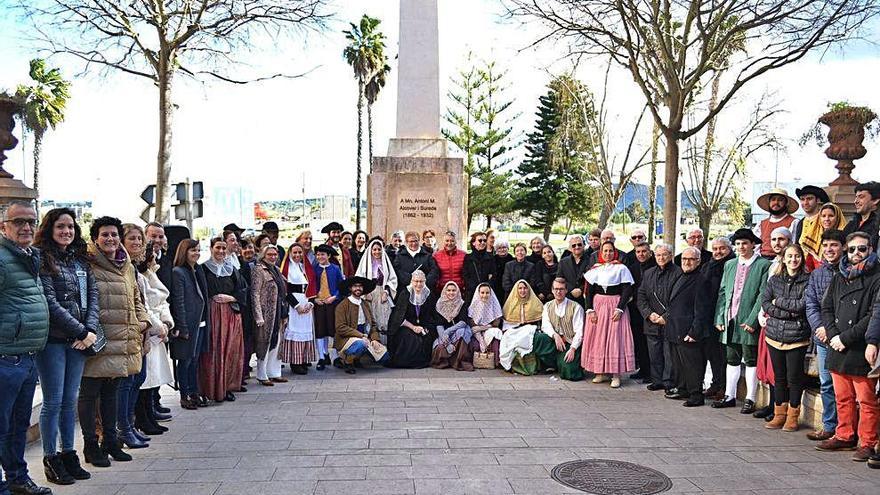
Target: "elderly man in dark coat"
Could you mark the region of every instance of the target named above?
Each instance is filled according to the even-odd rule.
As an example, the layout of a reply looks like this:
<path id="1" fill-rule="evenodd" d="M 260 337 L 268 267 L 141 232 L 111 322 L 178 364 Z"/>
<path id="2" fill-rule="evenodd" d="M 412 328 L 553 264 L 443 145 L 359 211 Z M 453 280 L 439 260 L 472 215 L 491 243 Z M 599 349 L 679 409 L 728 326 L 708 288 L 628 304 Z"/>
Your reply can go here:
<path id="1" fill-rule="evenodd" d="M 584 288 L 584 273 L 592 266 L 585 255 L 584 248 L 585 243 L 583 237 L 579 235 L 574 235 L 568 238 L 569 248 L 572 254 L 561 259 L 558 265 L 557 277 L 565 278 L 566 282 L 567 296 L 582 306 L 586 305 L 583 292 Z"/>
<path id="2" fill-rule="evenodd" d="M 692 246 L 683 250 L 681 273 L 672 284 L 669 294 L 669 302 L 665 318 L 664 334 L 671 347 L 674 369 L 678 378 L 678 390 L 676 394 L 666 396 L 672 399 L 686 399 L 683 405 L 687 407 L 703 406 L 705 402 L 702 385 L 706 360 L 706 345 L 716 332 L 712 328 L 715 307 L 705 296 L 709 290 L 709 282 L 698 269 L 701 259 L 700 250 Z"/>
<path id="3" fill-rule="evenodd" d="M 712 258 L 708 263 L 701 265 L 700 270 L 708 282 L 708 289 L 704 297 L 714 308 L 717 304 L 718 293 L 725 264 L 730 260 L 735 258 L 730 240 L 726 237 L 718 237 L 711 242 Z M 724 350 L 717 333 L 713 333 L 714 337 L 706 341 L 705 345 L 706 355 L 712 374 L 711 384 L 705 392 L 706 396 L 714 400 L 722 399 L 724 391 L 725 371 L 725 361 Z"/>
<path id="4" fill-rule="evenodd" d="M 645 321 L 644 332 L 647 340 L 651 366 L 651 378 L 652 382 L 647 388 L 652 391 L 665 389 L 668 395 L 676 395 L 676 382 L 673 375 L 671 348 L 668 342 L 664 337 L 664 328 L 667 322 L 666 318 L 672 286 L 681 273 L 681 269 L 672 263 L 672 247 L 666 244 L 655 247 L 654 253 L 657 265 L 644 273 L 636 297 L 639 310 Z"/>

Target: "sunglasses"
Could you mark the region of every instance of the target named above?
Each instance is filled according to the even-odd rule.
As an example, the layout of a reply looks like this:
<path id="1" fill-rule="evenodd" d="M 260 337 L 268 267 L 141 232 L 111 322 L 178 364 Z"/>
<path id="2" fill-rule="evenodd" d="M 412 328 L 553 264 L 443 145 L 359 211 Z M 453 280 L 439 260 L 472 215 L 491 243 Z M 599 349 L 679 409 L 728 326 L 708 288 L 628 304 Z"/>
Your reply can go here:
<path id="1" fill-rule="evenodd" d="M 22 227 L 27 225 L 31 227 L 35 227 L 37 223 L 37 220 L 32 218 L 13 218 L 15 219 L 6 220 L 5 223 L 12 223 L 16 227 Z"/>
<path id="2" fill-rule="evenodd" d="M 476 242 L 479 243 L 483 243 L 487 242 L 486 239 L 476 239 L 475 243 Z"/>
<path id="3" fill-rule="evenodd" d="M 585 245 L 582 243 L 574 243 L 569 246 L 573 248 L 578 247 L 582 247 Z"/>
<path id="4" fill-rule="evenodd" d="M 869 248 L 867 245 L 861 245 L 857 246 L 852 246 L 848 247 L 848 252 L 849 254 L 853 254 L 857 252 L 862 253 L 867 253 L 867 252 Z"/>

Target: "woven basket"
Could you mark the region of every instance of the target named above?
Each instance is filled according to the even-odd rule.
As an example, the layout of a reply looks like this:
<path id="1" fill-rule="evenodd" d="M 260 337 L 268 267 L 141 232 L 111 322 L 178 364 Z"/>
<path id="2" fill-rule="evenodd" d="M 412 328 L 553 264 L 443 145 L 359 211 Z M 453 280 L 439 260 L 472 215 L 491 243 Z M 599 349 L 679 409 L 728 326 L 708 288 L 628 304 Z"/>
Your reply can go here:
<path id="1" fill-rule="evenodd" d="M 473 358 L 473 364 L 475 368 L 480 369 L 495 369 L 495 356 L 493 352 L 485 352 L 487 353 L 475 352 Z"/>

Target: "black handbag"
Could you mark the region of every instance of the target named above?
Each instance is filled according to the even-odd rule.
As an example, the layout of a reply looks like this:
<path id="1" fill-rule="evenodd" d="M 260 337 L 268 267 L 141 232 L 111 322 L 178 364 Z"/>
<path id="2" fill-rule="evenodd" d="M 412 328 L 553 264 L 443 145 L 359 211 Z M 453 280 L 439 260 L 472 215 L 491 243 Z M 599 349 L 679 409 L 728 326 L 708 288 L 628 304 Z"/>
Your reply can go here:
<path id="1" fill-rule="evenodd" d="M 88 288 L 87 272 L 76 262 L 76 274 L 79 287 L 80 297 L 80 305 L 82 313 L 86 314 L 88 310 L 87 294 Z M 106 336 L 102 326 L 99 323 L 95 329 L 96 339 L 95 343 L 91 346 L 80 351 L 82 353 L 87 356 L 92 356 L 96 355 L 103 350 L 106 345 Z"/>

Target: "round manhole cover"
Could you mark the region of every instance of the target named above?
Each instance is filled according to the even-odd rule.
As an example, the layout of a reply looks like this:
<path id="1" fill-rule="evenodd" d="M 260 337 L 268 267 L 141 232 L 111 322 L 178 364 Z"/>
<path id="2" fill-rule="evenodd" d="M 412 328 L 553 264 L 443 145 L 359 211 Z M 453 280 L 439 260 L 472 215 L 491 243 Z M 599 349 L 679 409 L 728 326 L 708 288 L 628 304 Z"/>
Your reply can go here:
<path id="1" fill-rule="evenodd" d="M 590 460 L 572 461 L 557 465 L 552 471 L 552 478 L 569 487 L 588 493 L 600 495 L 648 495 L 668 491 L 672 486 L 671 480 L 662 473 L 647 467 L 622 461 L 599 459 Z"/>

